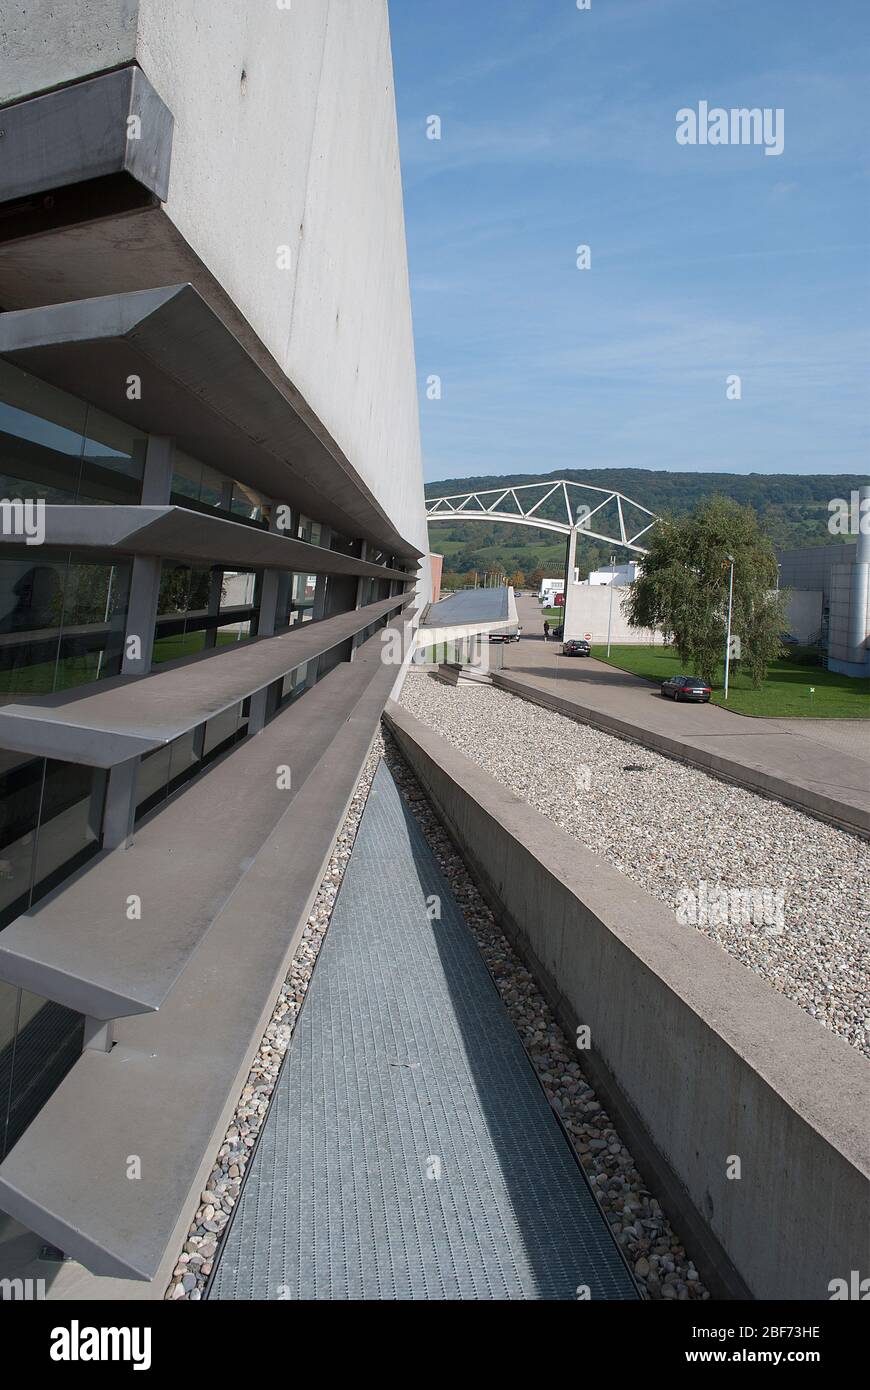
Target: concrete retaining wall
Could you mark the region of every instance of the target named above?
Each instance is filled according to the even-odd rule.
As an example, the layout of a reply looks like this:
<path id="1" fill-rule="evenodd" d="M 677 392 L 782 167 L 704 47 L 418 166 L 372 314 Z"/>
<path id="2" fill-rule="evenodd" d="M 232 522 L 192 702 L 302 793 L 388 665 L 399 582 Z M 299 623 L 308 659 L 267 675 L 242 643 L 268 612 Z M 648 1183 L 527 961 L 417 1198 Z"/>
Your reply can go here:
<path id="1" fill-rule="evenodd" d="M 870 1171 L 866 1119 L 870 1111 L 870 1067 L 863 1056 L 822 1027 L 702 934 L 679 924 L 667 908 L 591 853 L 399 707 L 390 704 L 386 721 L 508 931 L 534 971 L 563 1023 L 573 1033 L 580 1023 L 591 1027 L 592 1050 L 581 1059 L 643 1169 L 650 1173 L 678 1230 L 690 1245 L 701 1272 L 718 1295 L 767 1299 L 828 1299 L 830 1280 L 870 1273 Z M 726 1176 L 735 1156 L 740 1162 L 740 1179 Z"/>

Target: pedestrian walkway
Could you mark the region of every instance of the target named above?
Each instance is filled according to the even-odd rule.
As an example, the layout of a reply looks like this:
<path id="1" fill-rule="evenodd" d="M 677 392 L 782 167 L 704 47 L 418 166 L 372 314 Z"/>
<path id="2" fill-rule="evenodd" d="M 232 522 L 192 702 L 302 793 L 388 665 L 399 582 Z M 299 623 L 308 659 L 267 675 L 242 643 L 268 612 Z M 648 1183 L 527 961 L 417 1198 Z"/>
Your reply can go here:
<path id="1" fill-rule="evenodd" d="M 752 718 L 712 704 L 685 704 L 662 700 L 658 686 L 594 658 L 564 658 L 561 644 L 534 640 L 540 607 L 535 599 L 519 599 L 518 612 L 528 638 L 506 649 L 503 670 L 494 674 L 495 685 L 593 725 L 632 738 L 670 756 L 681 757 L 699 767 L 804 809 L 865 835 L 870 833 L 870 721 L 842 721 L 850 727 L 844 732 L 820 733 L 819 724 L 839 725 L 840 721 Z"/>
<path id="2" fill-rule="evenodd" d="M 634 1300 L 638 1292 L 576 1158 L 548 1102 L 446 881 L 385 765 L 379 765 L 331 923 L 208 1294 L 211 1299 L 436 1300 L 478 1299 Z"/>

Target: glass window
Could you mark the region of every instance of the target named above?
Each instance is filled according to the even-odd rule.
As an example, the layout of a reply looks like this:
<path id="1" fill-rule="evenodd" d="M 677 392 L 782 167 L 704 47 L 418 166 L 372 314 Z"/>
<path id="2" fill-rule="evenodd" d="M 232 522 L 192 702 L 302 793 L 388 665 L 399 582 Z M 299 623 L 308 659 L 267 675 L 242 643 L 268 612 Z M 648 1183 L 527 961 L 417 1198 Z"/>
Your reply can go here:
<path id="1" fill-rule="evenodd" d="M 213 757 L 236 740 L 242 725 L 242 706 L 238 705 L 220 713 L 209 720 L 205 726 L 203 753 L 204 758 Z"/>
<path id="2" fill-rule="evenodd" d="M 113 504 L 136 504 L 140 501 L 148 437 L 98 410 L 89 407 L 85 427 L 77 502 Z"/>
<path id="3" fill-rule="evenodd" d="M 6 926 L 99 850 L 106 778 L 105 772 L 65 762 L 28 757 L 2 750 L 0 754 L 0 928 Z"/>
<path id="4" fill-rule="evenodd" d="M 0 362 L 0 493 L 6 497 L 42 498 L 52 503 L 73 503 L 76 499 L 87 409 L 85 404 L 4 362 Z"/>
<path id="5" fill-rule="evenodd" d="M 300 514 L 297 534 L 298 538 L 315 545 L 322 545 L 322 527 L 321 523 L 313 521 L 312 519 Z"/>
<path id="6" fill-rule="evenodd" d="M 67 561 L 50 562 L 41 557 L 35 562 L 32 552 L 16 547 L 11 555 L 5 548 L 0 559 L 0 700 L 9 701 L 20 695 L 48 694 L 54 690 Z"/>
<path id="7" fill-rule="evenodd" d="M 201 478 L 199 502 L 204 507 L 230 512 L 233 486 L 232 481 L 207 465 L 203 465 Z"/>
<path id="8" fill-rule="evenodd" d="M 276 609 L 276 630 L 281 631 L 312 619 L 317 577 L 310 575 L 285 573 L 280 576 Z"/>
<path id="9" fill-rule="evenodd" d="M 300 698 L 305 691 L 312 663 L 305 663 L 284 677 L 281 687 L 280 702 L 281 706 L 289 704 Z"/>
<path id="10" fill-rule="evenodd" d="M 220 568 L 198 567 L 167 562 L 162 567 L 153 658 L 154 665 L 193 655 L 215 644 L 215 634 L 220 622 L 220 612 L 225 583 L 223 572 Z"/>
<path id="11" fill-rule="evenodd" d="M 71 763 L 48 759 L 45 768 L 36 848 L 31 906 L 95 854 L 100 847 L 102 822 L 107 776 L 105 771 Z"/>
<path id="12" fill-rule="evenodd" d="M 16 987 L 5 982 L 0 982 L 0 1159 L 6 1154 L 6 1122 L 8 1114 L 14 1051 L 14 1043 L 17 1027 L 20 990 Z"/>
<path id="13" fill-rule="evenodd" d="M 202 463 L 176 448 L 174 455 L 172 481 L 171 485 L 172 501 L 177 505 L 184 505 L 189 502 L 199 502 L 202 473 Z"/>
<path id="14" fill-rule="evenodd" d="M 5 926 L 26 910 L 29 904 L 39 811 L 42 789 L 44 760 L 0 749 L 0 927 Z"/>
<path id="15" fill-rule="evenodd" d="M 180 450 L 176 449 L 171 490 L 171 501 L 176 505 L 191 507 L 197 510 L 221 513 L 230 518 L 262 527 L 267 527 L 268 504 L 266 499 L 252 487 L 234 480 Z"/>
<path id="16" fill-rule="evenodd" d="M 25 991 L 20 991 L 16 1031 L 9 1061 L 9 1100 L 2 1151 L 9 1152 L 81 1054 L 84 1037 L 84 1018 L 70 1009 Z M 5 1058 L 0 1053 L 0 1087 L 5 1066 Z"/>
<path id="17" fill-rule="evenodd" d="M 233 483 L 231 508 L 234 518 L 268 524 L 268 514 L 270 510 L 264 497 L 248 486 L 240 483 Z"/>
<path id="18" fill-rule="evenodd" d="M 144 756 L 140 763 L 137 781 L 137 818 L 154 808 L 191 778 L 199 766 L 202 755 L 202 738 L 200 729 L 194 729 L 187 732 L 171 743 Z"/>
<path id="19" fill-rule="evenodd" d="M 184 734 L 170 744 L 155 750 L 141 759 L 137 778 L 136 817 L 137 821 L 164 801 L 198 773 L 211 761 L 247 735 L 250 701 L 246 701 L 220 713 L 207 722 Z"/>
<path id="20" fill-rule="evenodd" d="M 139 503 L 147 440 L 146 435 L 5 362 L 0 362 L 0 495 L 7 497 L 40 498 L 49 503 Z"/>
<path id="21" fill-rule="evenodd" d="M 65 577 L 63 619 L 61 624 L 55 690 L 67 689 L 119 674 L 121 670 L 132 567 L 128 561 L 118 564 L 80 562 L 71 560 Z"/>
<path id="22" fill-rule="evenodd" d="M 120 673 L 131 570 L 130 562 L 113 563 L 84 561 L 69 553 L 63 560 L 43 558 L 35 563 L 32 549 L 25 547 L 4 548 L 0 561 L 0 701 L 11 701 L 21 696 L 48 694 Z"/>

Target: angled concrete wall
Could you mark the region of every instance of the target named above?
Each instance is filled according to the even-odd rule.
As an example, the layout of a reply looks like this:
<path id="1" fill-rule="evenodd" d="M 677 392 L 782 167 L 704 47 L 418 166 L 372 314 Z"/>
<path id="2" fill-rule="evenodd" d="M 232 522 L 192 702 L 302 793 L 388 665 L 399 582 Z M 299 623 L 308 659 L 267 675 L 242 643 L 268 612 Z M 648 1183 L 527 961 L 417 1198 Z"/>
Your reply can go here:
<path id="1" fill-rule="evenodd" d="M 870 1268 L 870 1162 L 866 1126 L 870 1105 L 870 1067 L 866 1059 L 699 932 L 679 925 L 671 912 L 502 786 L 401 707 L 390 705 L 387 718 L 401 748 L 569 1032 L 588 1024 L 592 1050 L 582 1060 L 642 1168 L 652 1173 L 672 1218 L 695 1254 L 701 1273 L 720 1296 L 805 1300 L 828 1299 L 830 1281 Z M 741 1159 L 740 1180 L 728 1178 L 731 1156 Z"/>
<path id="2" fill-rule="evenodd" d="M 194 260 L 214 281 L 244 317 L 406 538 L 427 554 L 416 382 L 387 0 L 294 0 L 290 6 L 217 0 L 20 0 L 3 16 L 7 53 L 0 76 L 0 101 L 8 102 L 128 62 L 136 61 L 176 119 L 169 188 L 163 212 L 120 220 L 117 237 L 88 260 L 82 233 L 68 233 L 47 268 L 36 249 L 3 253 L 9 267 L 0 302 L 20 308 L 15 289 L 30 279 L 29 304 L 139 287 L 143 276 L 152 286 L 189 278 L 200 284 Z M 152 224 L 154 215 L 169 220 L 176 244 Z"/>
<path id="3" fill-rule="evenodd" d="M 4 7 L 0 23 L 0 39 L 4 56 L 0 77 L 0 102 L 10 102 L 134 60 L 139 0 L 34 0 L 11 0 Z"/>

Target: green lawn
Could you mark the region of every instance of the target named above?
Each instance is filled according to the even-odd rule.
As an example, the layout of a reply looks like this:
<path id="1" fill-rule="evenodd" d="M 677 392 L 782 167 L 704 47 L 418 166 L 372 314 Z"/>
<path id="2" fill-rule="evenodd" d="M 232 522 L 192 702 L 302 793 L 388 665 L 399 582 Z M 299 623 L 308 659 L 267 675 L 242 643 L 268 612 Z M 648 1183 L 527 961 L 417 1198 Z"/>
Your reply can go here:
<path id="1" fill-rule="evenodd" d="M 190 634 L 159 638 L 154 642 L 153 664 L 158 665 L 197 653 L 205 649 L 205 632 L 197 631 Z M 224 646 L 239 640 L 236 634 L 217 632 L 216 637 L 216 647 Z"/>
<path id="2" fill-rule="evenodd" d="M 471 541 L 447 541 L 438 537 L 442 527 L 434 524 L 429 532 L 432 551 L 445 557 L 445 570 L 451 569 L 451 560 L 458 553 L 471 550 L 481 558 L 481 569 L 498 569 L 503 562 L 509 573 L 517 569 L 527 572 L 530 567 L 528 561 L 530 556 L 536 558 L 539 566 L 546 571 L 551 570 L 557 572 L 565 566 L 565 545 L 563 540 L 549 545 L 542 540 L 540 544 L 533 542 L 529 544 L 475 544 Z"/>
<path id="3" fill-rule="evenodd" d="M 770 664 L 767 681 L 760 690 L 753 690 L 747 677 L 732 670 L 727 707 L 735 713 L 760 717 L 869 718 L 870 714 L 870 680 L 852 678 L 810 665 L 802 665 L 791 655 Z M 676 673 L 692 675 L 697 673 L 682 670 L 682 663 L 673 648 L 662 646 L 613 645 L 609 664 L 657 683 Z M 714 688 L 713 702 L 724 706 L 722 688 L 723 673 L 720 669 Z M 593 647 L 593 656 L 606 662 L 606 645 Z"/>
<path id="4" fill-rule="evenodd" d="M 93 652 L 78 656 L 62 658 L 57 665 L 53 661 L 15 668 L 0 674 L 0 694 L 6 700 L 13 700 L 19 697 L 56 693 L 94 682 L 98 679 L 99 653 Z M 187 656 L 204 649 L 204 633 L 200 631 L 190 634 L 158 639 L 154 646 L 153 662 L 155 666 Z M 216 646 L 223 646 L 239 640 L 235 634 L 218 632 Z"/>

